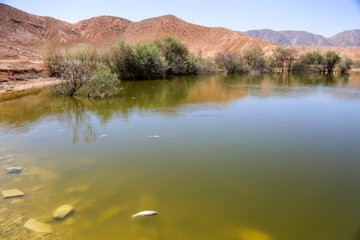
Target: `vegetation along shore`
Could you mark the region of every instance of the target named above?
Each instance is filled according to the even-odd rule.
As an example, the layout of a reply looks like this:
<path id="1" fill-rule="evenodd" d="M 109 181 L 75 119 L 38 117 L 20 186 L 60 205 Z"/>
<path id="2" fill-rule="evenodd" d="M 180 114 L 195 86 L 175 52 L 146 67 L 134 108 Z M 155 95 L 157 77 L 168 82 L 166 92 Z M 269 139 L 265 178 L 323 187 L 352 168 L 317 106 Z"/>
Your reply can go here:
<path id="1" fill-rule="evenodd" d="M 220 52 L 213 58 L 203 58 L 194 56 L 180 40 L 168 35 L 149 43 L 137 43 L 132 45 L 120 40 L 117 45 L 101 53 L 93 49 L 88 48 L 80 50 L 60 50 L 51 44 L 47 50 L 45 64 L 50 77 L 56 77 L 64 80 L 54 88 L 55 92 L 61 95 L 73 96 L 78 93 L 93 98 L 103 98 L 117 95 L 117 88 L 121 80 L 141 80 L 162 79 L 177 75 L 190 75 L 223 73 L 232 74 L 236 73 L 251 74 L 295 72 L 331 74 L 335 72 L 340 73 L 345 73 L 349 71 L 354 63 L 352 59 L 347 57 L 343 59 L 335 51 L 329 51 L 323 54 L 316 51 L 308 52 L 298 55 L 296 50 L 291 48 L 276 47 L 270 56 L 266 56 L 261 48 L 257 46 L 248 49 L 241 54 L 230 51 Z"/>

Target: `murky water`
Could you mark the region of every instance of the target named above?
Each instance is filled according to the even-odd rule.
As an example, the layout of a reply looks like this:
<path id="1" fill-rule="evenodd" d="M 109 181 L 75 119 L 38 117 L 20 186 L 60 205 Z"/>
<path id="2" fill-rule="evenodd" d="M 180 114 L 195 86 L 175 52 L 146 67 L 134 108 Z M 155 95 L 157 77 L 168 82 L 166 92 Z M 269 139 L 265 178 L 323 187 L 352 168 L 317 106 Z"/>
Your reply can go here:
<path id="1" fill-rule="evenodd" d="M 0 156 L 5 157 L 0 162 L 0 190 L 17 188 L 25 193 L 25 197 L 0 200 L 0 239 L 30 239 L 37 236 L 23 229 L 23 223 L 31 217 L 53 226 L 53 232 L 47 239 L 97 239 L 186 240 L 190 239 L 269 240 L 360 240 L 360 75 L 353 75 L 327 78 L 320 75 L 278 76 L 219 76 L 185 77 L 168 80 L 124 83 L 121 98 L 99 101 L 82 98 L 71 99 L 51 96 L 46 90 L 37 90 L 11 98 L 2 96 L 0 104 Z M 52 212 L 64 203 L 72 204 L 76 211 L 64 221 L 52 220 Z M 158 216 L 132 220 L 131 215 L 143 210 L 158 210 Z M 26 170 L 19 174 L 6 174 L 4 169 L 10 166 L 23 166 Z M 13 220 L 22 216 L 21 224 L 10 224 Z M 148 138 L 156 134 L 161 138 Z"/>

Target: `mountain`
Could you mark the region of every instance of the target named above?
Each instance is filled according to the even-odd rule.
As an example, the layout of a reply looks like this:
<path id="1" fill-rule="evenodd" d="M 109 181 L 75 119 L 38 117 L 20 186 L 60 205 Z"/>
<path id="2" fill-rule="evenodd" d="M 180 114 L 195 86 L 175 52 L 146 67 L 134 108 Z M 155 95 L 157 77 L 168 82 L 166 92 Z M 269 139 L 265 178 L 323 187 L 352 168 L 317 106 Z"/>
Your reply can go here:
<path id="1" fill-rule="evenodd" d="M 276 45 L 262 40 L 256 39 L 232 30 L 224 28 L 212 28 L 188 23 L 172 15 L 169 15 L 147 19 L 139 22 L 133 22 L 129 20 L 117 17 L 105 16 L 96 17 L 81 21 L 74 24 L 48 17 L 33 15 L 4 4 L 0 4 L 0 59 L 8 59 L 16 57 L 25 51 L 34 54 L 41 55 L 48 44 L 52 42 L 62 46 L 73 47 L 87 45 L 98 48 L 110 47 L 120 38 L 130 43 L 140 42 L 138 41 L 147 42 L 166 35 L 172 35 L 178 38 L 188 46 L 191 52 L 195 54 L 200 54 L 205 57 L 209 56 L 213 56 L 218 52 L 229 50 L 240 52 L 250 47 L 257 45 L 263 48 L 266 53 L 270 53 Z M 29 56 L 28 60 L 33 57 Z"/>
<path id="2" fill-rule="evenodd" d="M 328 39 L 334 46 L 360 46 L 360 29 L 356 29 L 354 30 L 350 30 L 342 32 Z"/>
<path id="3" fill-rule="evenodd" d="M 260 39 L 284 46 L 330 46 L 332 45 L 329 40 L 322 36 L 303 31 L 276 31 L 269 29 L 263 29 L 261 30 L 251 30 L 243 33 L 247 34 L 246 35 Z"/>
<path id="4" fill-rule="evenodd" d="M 264 40 L 270 42 L 280 45 L 284 46 L 288 46 L 291 45 L 291 41 L 285 35 L 280 32 L 269 29 L 264 29 L 260 30 L 251 30 L 243 33 L 245 34 L 252 37 Z"/>
<path id="5" fill-rule="evenodd" d="M 208 56 L 214 56 L 217 52 L 221 52 L 227 50 L 231 50 L 237 52 L 241 52 L 256 45 L 262 47 L 264 51 L 270 53 L 272 48 L 276 45 L 257 39 L 253 38 L 229 29 L 219 27 L 211 28 L 188 23 L 172 15 L 168 15 L 160 17 L 152 18 L 131 24 L 121 36 L 127 41 L 132 43 L 141 41 L 145 42 L 149 42 L 157 38 L 162 37 L 167 35 L 171 35 L 179 39 L 189 47 L 189 50 L 195 54 L 200 54 L 205 57 Z"/>
<path id="6" fill-rule="evenodd" d="M 290 40 L 290 44 L 288 45 L 295 46 L 330 46 L 331 44 L 328 39 L 320 35 L 315 34 L 303 31 L 280 31 L 281 34 L 285 37 Z"/>
<path id="7" fill-rule="evenodd" d="M 132 22 L 123 18 L 108 16 L 98 16 L 100 17 L 95 17 L 75 23 L 73 26 L 79 32 L 80 36 L 80 41 L 83 42 L 97 45 L 101 45 L 103 43 L 113 42 L 115 40 L 121 35 L 123 34 L 128 26 L 134 22 Z"/>
<path id="8" fill-rule="evenodd" d="M 326 38 L 322 36 L 307 32 L 303 31 L 276 31 L 269 29 L 263 29 L 261 30 L 252 30 L 244 32 L 243 33 L 249 36 L 260 39 L 280 45 L 285 46 L 360 46 L 360 29 L 350 30 L 342 32 L 330 38 Z"/>

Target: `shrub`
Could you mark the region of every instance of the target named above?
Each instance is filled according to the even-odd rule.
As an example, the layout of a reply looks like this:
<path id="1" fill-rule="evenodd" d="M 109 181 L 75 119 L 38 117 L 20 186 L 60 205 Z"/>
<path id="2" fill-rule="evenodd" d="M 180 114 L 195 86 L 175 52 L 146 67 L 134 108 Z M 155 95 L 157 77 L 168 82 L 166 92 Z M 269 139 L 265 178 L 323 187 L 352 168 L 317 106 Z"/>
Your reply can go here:
<path id="1" fill-rule="evenodd" d="M 262 50 L 259 46 L 255 46 L 249 49 L 244 52 L 244 59 L 246 63 L 250 68 L 252 72 L 256 71 L 263 72 L 265 65 L 265 61 L 264 54 Z"/>
<path id="2" fill-rule="evenodd" d="M 215 62 L 220 68 L 225 69 L 228 74 L 240 73 L 247 72 L 248 70 L 247 66 L 246 66 L 241 57 L 239 54 L 229 51 L 222 53 L 218 53 L 215 57 Z"/>
<path id="3" fill-rule="evenodd" d="M 323 56 L 317 51 L 311 51 L 313 52 L 308 52 L 300 56 L 300 60 L 306 65 L 322 65 L 323 63 Z"/>
<path id="4" fill-rule="evenodd" d="M 89 50 L 80 50 L 73 52 L 66 52 L 60 65 L 64 68 L 60 74 L 60 77 L 64 79 L 64 82 L 60 84 L 55 87 L 56 92 L 61 95 L 73 96 L 79 89 L 83 87 L 86 82 L 88 82 L 93 72 L 96 65 L 96 52 Z"/>
<path id="5" fill-rule="evenodd" d="M 88 97 L 95 98 L 99 98 L 112 97 L 116 95 L 118 91 L 117 86 L 119 82 L 118 77 L 116 74 L 112 73 L 110 68 L 104 64 L 103 63 L 99 63 L 96 69 L 95 73 L 91 78 L 89 82 L 89 87 L 90 89 L 88 93 Z"/>
<path id="6" fill-rule="evenodd" d="M 339 69 L 339 70 L 341 73 L 345 73 L 351 69 L 353 64 L 354 64 L 353 60 L 347 57 L 346 58 L 340 61 L 338 65 Z"/>
<path id="7" fill-rule="evenodd" d="M 292 67 L 292 71 L 297 72 L 324 72 L 325 70 L 324 59 L 322 55 L 318 52 L 317 51 L 313 51 L 311 52 L 307 52 L 301 55 L 298 60 L 295 61 Z"/>
<path id="8" fill-rule="evenodd" d="M 218 66 L 211 60 L 213 59 L 206 59 L 196 58 L 195 61 L 196 70 L 196 74 L 204 74 L 202 75 L 209 74 L 213 74 L 217 72 L 218 72 Z"/>
<path id="9" fill-rule="evenodd" d="M 179 40 L 171 36 L 165 36 L 164 38 L 158 39 L 153 42 L 160 51 L 163 56 L 164 56 L 167 63 L 169 67 L 167 71 L 167 75 L 182 75 L 191 74 L 195 73 L 193 67 L 195 66 L 191 64 L 194 62 L 188 60 L 193 60 L 191 56 L 187 47 Z"/>
<path id="10" fill-rule="evenodd" d="M 329 51 L 325 53 L 323 59 L 325 67 L 325 70 L 330 73 L 334 71 L 336 65 L 340 62 L 341 58 L 336 52 L 332 51 Z"/>
<path id="11" fill-rule="evenodd" d="M 275 47 L 277 48 L 273 49 L 273 61 L 276 65 L 276 67 L 281 69 L 283 73 L 284 69 L 285 65 L 286 65 L 287 55 L 288 54 L 287 49 L 286 49 L 282 47 Z"/>
<path id="12" fill-rule="evenodd" d="M 112 72 L 117 74 L 120 79 L 125 80 L 132 80 L 151 79 L 162 78 L 166 77 L 166 72 L 168 68 L 167 63 L 165 59 L 161 54 L 160 50 L 153 44 L 138 43 L 131 46 L 120 40 L 119 45 L 111 49 L 111 51 L 104 55 L 103 62 L 110 68 Z"/>
<path id="13" fill-rule="evenodd" d="M 45 57 L 45 63 L 44 61 L 45 67 L 50 77 L 61 77 L 62 72 L 64 71 L 64 67 L 63 62 L 64 64 L 64 57 L 62 53 L 58 50 L 54 44 L 49 44 L 46 50 Z"/>

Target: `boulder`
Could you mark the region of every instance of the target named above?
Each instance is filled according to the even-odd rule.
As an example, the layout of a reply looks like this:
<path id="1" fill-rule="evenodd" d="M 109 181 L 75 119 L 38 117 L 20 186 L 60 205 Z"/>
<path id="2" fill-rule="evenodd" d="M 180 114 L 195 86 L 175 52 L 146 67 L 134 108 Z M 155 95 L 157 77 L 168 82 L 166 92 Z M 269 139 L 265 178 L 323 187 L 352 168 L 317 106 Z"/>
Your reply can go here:
<path id="1" fill-rule="evenodd" d="M 17 189 L 12 189 L 10 190 L 6 190 L 2 191 L 2 194 L 4 199 L 9 198 L 20 197 L 24 196 L 24 193 Z"/>
<path id="2" fill-rule="evenodd" d="M 38 221 L 35 219 L 29 219 L 24 225 L 25 228 L 29 230 L 33 231 L 37 233 L 45 234 L 49 234 L 52 233 L 52 229 L 51 226 L 45 223 Z"/>
<path id="3" fill-rule="evenodd" d="M 71 213 L 74 209 L 74 207 L 70 205 L 66 204 L 64 205 L 63 205 L 56 209 L 53 213 L 53 217 L 57 219 L 63 219 Z"/>

